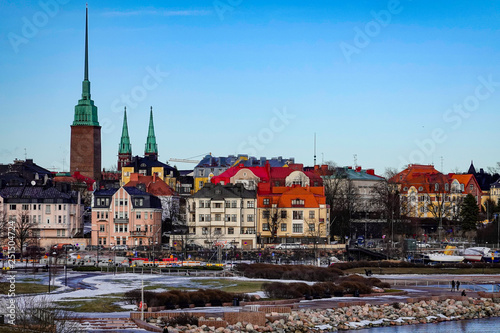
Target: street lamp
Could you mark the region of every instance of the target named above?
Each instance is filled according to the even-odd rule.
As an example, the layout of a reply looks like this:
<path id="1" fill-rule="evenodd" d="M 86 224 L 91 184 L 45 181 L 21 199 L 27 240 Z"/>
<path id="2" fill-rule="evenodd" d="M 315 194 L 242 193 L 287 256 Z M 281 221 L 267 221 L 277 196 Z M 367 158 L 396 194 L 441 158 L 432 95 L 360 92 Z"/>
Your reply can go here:
<path id="1" fill-rule="evenodd" d="M 50 253 L 49 251 L 48 262 L 49 260 L 48 266 L 49 274 L 48 289 L 48 293 L 50 293 L 51 276 L 51 262 L 50 258 L 51 259 Z M 57 253 L 55 251 L 52 253 L 55 257 Z"/>
<path id="2" fill-rule="evenodd" d="M 68 248 L 66 245 L 65 250 L 65 265 L 64 269 L 65 273 L 65 286 L 67 286 L 67 258 L 68 252 Z"/>

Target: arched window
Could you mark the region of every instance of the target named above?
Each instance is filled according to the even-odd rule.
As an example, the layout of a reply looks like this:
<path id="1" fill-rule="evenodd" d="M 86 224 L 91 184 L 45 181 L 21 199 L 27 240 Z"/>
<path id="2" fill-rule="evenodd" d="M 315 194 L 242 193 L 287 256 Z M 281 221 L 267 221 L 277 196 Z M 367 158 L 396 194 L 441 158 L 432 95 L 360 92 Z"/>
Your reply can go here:
<path id="1" fill-rule="evenodd" d="M 435 191 L 438 191 L 439 189 L 439 185 L 437 182 L 435 185 Z"/>
<path id="2" fill-rule="evenodd" d="M 447 182 L 445 185 L 445 191 L 449 191 L 449 185 Z"/>

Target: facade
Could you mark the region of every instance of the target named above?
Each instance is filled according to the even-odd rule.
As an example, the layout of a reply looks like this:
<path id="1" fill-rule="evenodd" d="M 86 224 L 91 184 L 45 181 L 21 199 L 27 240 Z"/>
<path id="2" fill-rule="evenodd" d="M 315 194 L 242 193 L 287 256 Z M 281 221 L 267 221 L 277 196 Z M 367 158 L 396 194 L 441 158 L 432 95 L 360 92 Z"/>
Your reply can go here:
<path id="1" fill-rule="evenodd" d="M 115 189 L 102 190 L 94 192 L 92 203 L 92 233 L 91 244 L 96 245 L 101 245 L 107 247 L 115 245 L 126 245 L 130 247 L 141 245 L 153 245 L 160 244 L 161 240 L 161 221 L 162 211 L 160 199 L 153 195 L 140 190 L 135 187 L 122 187 Z"/>
<path id="2" fill-rule="evenodd" d="M 259 159 L 252 157 L 248 157 L 248 155 L 237 155 L 239 156 L 230 155 L 226 157 L 214 157 L 211 155 L 206 155 L 198 164 L 194 169 L 193 173 L 194 181 L 194 192 L 196 192 L 203 187 L 206 183 L 211 182 L 212 178 L 220 175 L 230 168 L 236 166 L 251 167 L 264 167 L 266 163 L 273 167 L 286 167 L 290 164 L 294 164 L 294 158 L 284 159 L 281 157 L 273 158 L 268 160 L 264 156 Z"/>
<path id="3" fill-rule="evenodd" d="M 497 180 L 497 181 L 492 184 L 491 183 L 489 194 L 490 199 L 497 205 L 498 205 L 500 198 L 500 179 Z"/>
<path id="4" fill-rule="evenodd" d="M 82 98 L 78 101 L 78 105 L 75 106 L 74 120 L 71 126 L 70 163 L 70 173 L 79 172 L 83 175 L 96 180 L 100 180 L 101 164 L 101 128 L 98 121 L 98 110 L 91 98 L 90 89 L 90 84 L 88 72 L 88 7 L 86 13 L 85 44 L 85 58 L 84 79 L 82 85 Z"/>
<path id="5" fill-rule="evenodd" d="M 204 247 L 210 247 L 219 245 L 228 246 L 234 246 L 245 249 L 253 249 L 256 245 L 257 214 L 256 195 L 255 191 L 247 190 L 240 184 L 229 184 L 225 185 L 208 183 L 201 189 L 188 199 L 187 209 L 189 234 L 184 236 L 172 237 L 172 242 L 183 241 L 200 245 Z"/>
<path id="6" fill-rule="evenodd" d="M 460 211 L 460 205 L 464 197 L 468 194 L 472 194 L 476 199 L 478 206 L 481 206 L 481 200 L 482 192 L 474 176 L 470 174 L 461 175 L 455 174 L 443 174 L 438 171 L 431 165 L 420 165 L 414 164 L 409 166 L 404 170 L 391 178 L 390 181 L 398 184 L 401 194 L 407 203 L 408 217 L 458 219 L 458 215 Z"/>
<path id="7" fill-rule="evenodd" d="M 171 219 L 175 222 L 180 218 L 185 221 L 180 215 L 186 212 L 180 210 L 180 196 L 167 184 L 155 174 L 152 176 L 144 176 L 137 173 L 132 173 L 129 182 L 124 187 L 136 187 L 159 198 L 162 206 L 162 220 Z"/>
<path id="8" fill-rule="evenodd" d="M 58 243 L 57 238 L 69 238 L 74 236 L 83 231 L 83 221 L 82 219 L 84 207 L 80 200 L 79 192 L 63 191 L 54 187 L 24 185 L 26 186 L 10 186 L 0 190 L 0 215 L 4 215 L 8 221 L 15 221 L 16 232 L 29 231 L 29 243 L 38 244 L 40 239 L 48 240 L 52 239 L 54 243 Z"/>
<path id="9" fill-rule="evenodd" d="M 122 168 L 121 176 L 121 183 L 122 185 L 126 184 L 131 181 L 131 176 L 134 172 L 144 176 L 150 176 L 155 175 L 167 183 L 170 187 L 174 188 L 176 187 L 178 172 L 176 169 L 168 165 L 157 160 L 153 156 L 149 156 L 143 157 L 136 156 L 132 158 L 132 162 Z"/>
<path id="10" fill-rule="evenodd" d="M 281 243 L 326 244 L 329 233 L 329 210 L 326 204 L 326 199 L 324 194 L 323 181 L 319 175 L 310 171 L 305 171 L 302 164 L 287 163 L 286 167 L 280 166 L 272 166 L 268 160 L 263 166 L 247 166 L 240 164 L 230 168 L 218 176 L 212 178 L 211 182 L 217 184 L 239 184 L 248 190 L 256 190 L 257 208 L 257 225 L 256 232 L 259 247 L 272 243 Z"/>
<path id="11" fill-rule="evenodd" d="M 40 185 L 42 184 L 46 184 L 48 180 L 53 178 L 52 172 L 40 166 L 33 162 L 33 159 L 19 160 L 15 159 L 12 164 L 8 164 L 0 165 L 0 188 L 1 188 L 9 184 L 14 185 L 20 185 L 29 184 L 33 181 Z"/>

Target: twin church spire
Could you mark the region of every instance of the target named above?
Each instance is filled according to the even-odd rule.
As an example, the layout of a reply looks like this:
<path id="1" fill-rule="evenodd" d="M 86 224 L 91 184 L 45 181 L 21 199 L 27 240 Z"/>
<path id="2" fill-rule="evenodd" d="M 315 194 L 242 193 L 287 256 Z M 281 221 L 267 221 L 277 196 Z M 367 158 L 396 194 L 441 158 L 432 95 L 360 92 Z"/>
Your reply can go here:
<path id="1" fill-rule="evenodd" d="M 118 155 L 118 170 L 121 170 L 122 167 L 130 163 L 132 159 L 132 147 L 130 141 L 128 130 L 126 107 L 124 109 L 124 118 L 123 122 L 122 133 L 119 146 Z M 150 116 L 148 132 L 147 141 L 146 140 L 144 155 L 149 157 L 157 161 L 158 156 L 158 152 L 155 133 L 154 131 L 153 114 L 152 106 L 150 109 Z"/>

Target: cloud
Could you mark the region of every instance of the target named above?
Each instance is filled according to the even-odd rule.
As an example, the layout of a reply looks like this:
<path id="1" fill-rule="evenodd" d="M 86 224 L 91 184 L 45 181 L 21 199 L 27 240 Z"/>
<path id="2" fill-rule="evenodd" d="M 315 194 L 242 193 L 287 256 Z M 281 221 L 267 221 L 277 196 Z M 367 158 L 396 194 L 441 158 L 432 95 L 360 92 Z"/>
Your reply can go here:
<path id="1" fill-rule="evenodd" d="M 144 16 L 200 16 L 211 15 L 213 11 L 205 10 L 171 10 L 149 9 L 139 9 L 141 10 L 125 11 L 120 11 L 118 10 L 114 11 L 110 11 L 102 13 L 103 16 L 114 17 Z"/>

